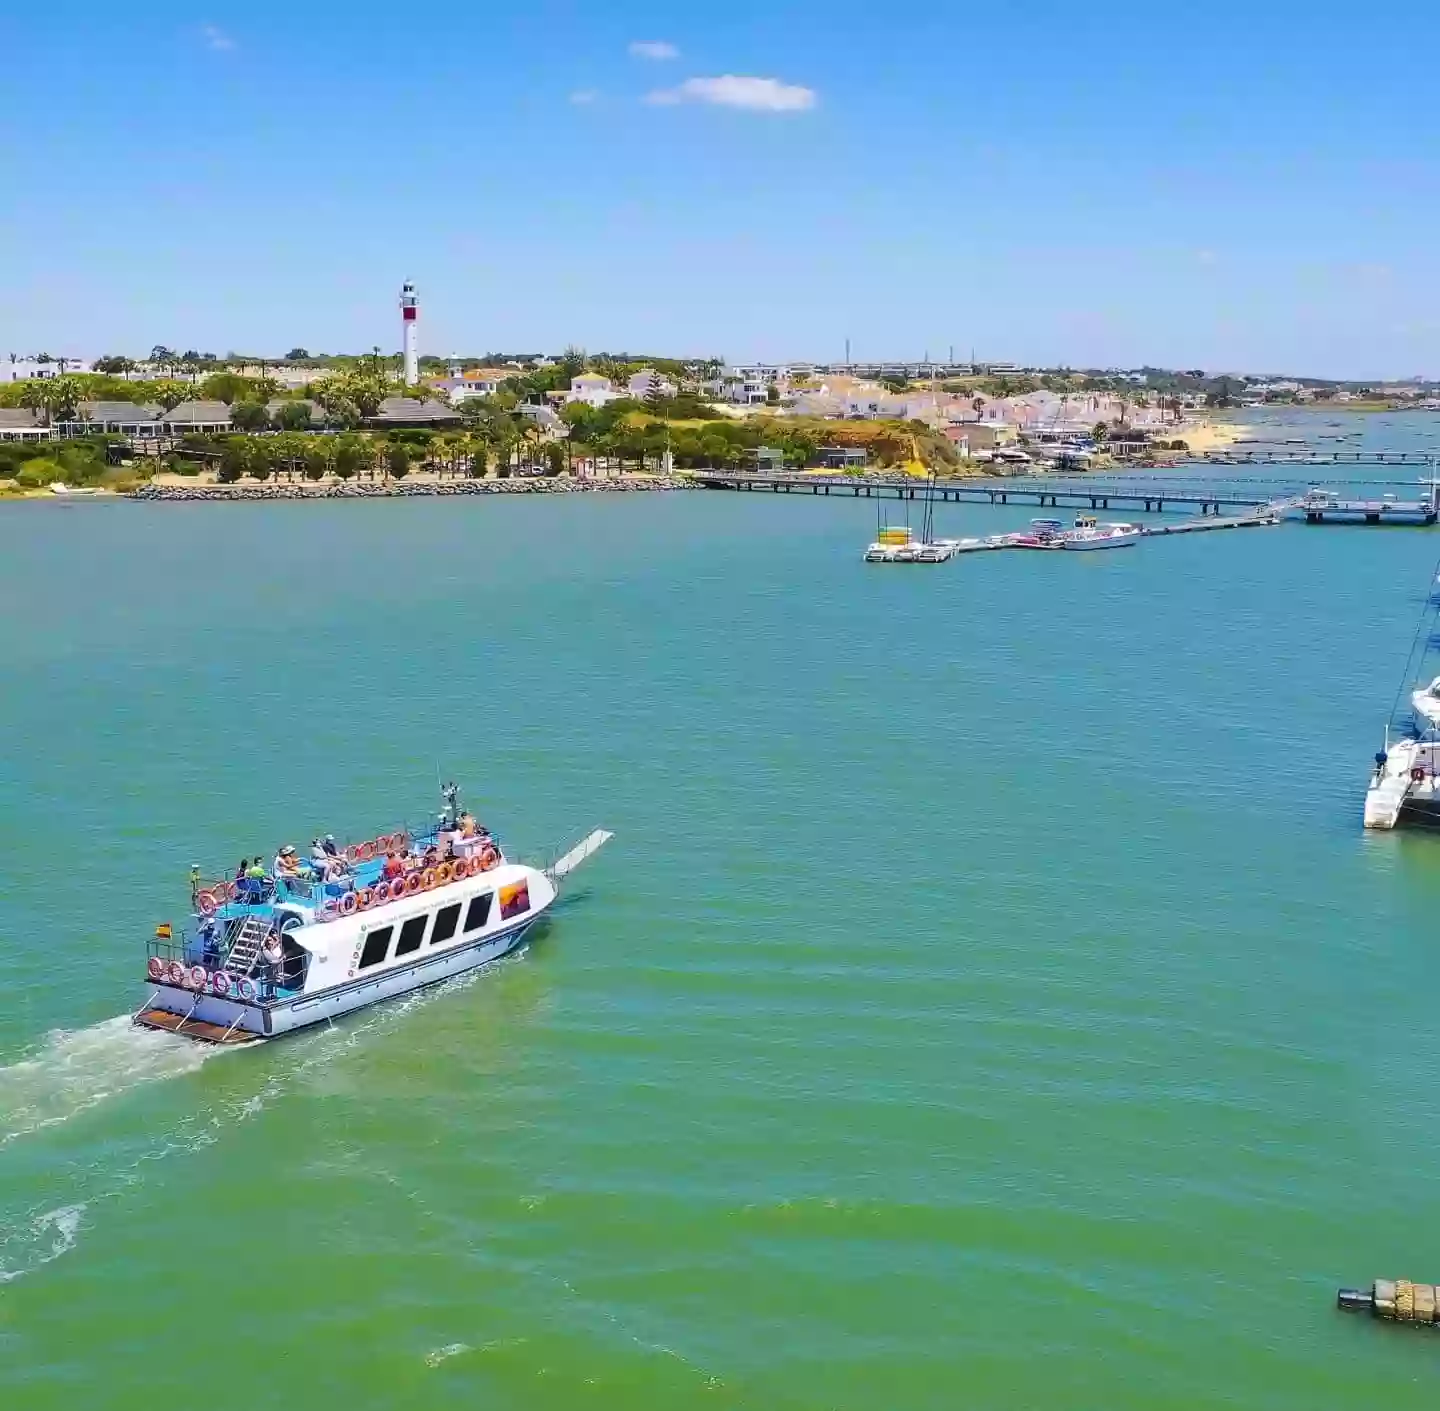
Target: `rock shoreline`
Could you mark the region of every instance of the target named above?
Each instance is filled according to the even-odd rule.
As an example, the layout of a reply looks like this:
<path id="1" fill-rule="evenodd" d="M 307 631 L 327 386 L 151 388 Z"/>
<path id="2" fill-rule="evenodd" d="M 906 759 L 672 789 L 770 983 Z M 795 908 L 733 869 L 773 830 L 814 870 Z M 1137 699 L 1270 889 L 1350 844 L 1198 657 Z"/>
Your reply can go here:
<path id="1" fill-rule="evenodd" d="M 227 501 L 343 499 L 500 494 L 591 493 L 644 492 L 703 489 L 695 480 L 684 476 L 658 476 L 592 480 L 561 476 L 484 480 L 297 483 L 163 484 L 147 483 L 130 492 L 129 499 L 152 501 Z"/>

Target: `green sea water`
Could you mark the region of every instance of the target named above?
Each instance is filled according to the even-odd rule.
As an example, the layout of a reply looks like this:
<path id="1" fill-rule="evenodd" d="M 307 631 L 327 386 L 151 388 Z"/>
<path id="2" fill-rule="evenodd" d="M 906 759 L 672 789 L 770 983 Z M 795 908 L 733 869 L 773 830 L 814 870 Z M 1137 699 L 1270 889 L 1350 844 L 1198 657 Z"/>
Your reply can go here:
<path id="1" fill-rule="evenodd" d="M 1440 551 L 1433 532 L 1294 526 L 1151 541 L 1117 554 L 987 554 L 911 571 L 862 565 L 875 507 L 853 500 L 681 494 L 287 505 L 21 504 L 0 512 L 0 957 L 0 1406 L 20 1408 L 265 1407 L 714 1408 L 1429 1407 L 1440 1342 L 1334 1312 L 1334 1288 L 1384 1275 L 1440 1280 L 1437 994 L 1440 838 L 1361 833 L 1360 799 Z M 436 775 L 453 776 L 514 852 L 538 856 L 600 824 L 617 834 L 522 955 L 479 975 L 280 1043 L 220 1054 L 127 1027 L 153 925 L 183 919 L 187 865 L 217 869 L 322 831 L 368 836 L 437 803 Z M 942 506 L 940 533 L 986 533 L 1020 524 L 1037 510 Z M 1387 437 L 1440 434 L 1414 419 Z"/>

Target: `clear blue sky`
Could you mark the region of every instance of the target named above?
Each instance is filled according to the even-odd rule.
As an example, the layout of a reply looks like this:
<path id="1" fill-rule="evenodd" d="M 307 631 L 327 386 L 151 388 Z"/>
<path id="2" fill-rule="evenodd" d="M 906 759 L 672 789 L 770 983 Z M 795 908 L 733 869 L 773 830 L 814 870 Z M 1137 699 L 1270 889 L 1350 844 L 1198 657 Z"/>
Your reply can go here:
<path id="1" fill-rule="evenodd" d="M 157 342 L 209 352 L 396 348 L 400 281 L 418 282 L 425 351 L 582 347 L 753 357 L 840 358 L 849 335 L 857 359 L 965 352 L 1053 365 L 1161 364 L 1361 376 L 1440 374 L 1440 161 L 1433 98 L 1440 12 L 1434 5 L 1295 3 L 1149 6 L 1120 0 L 900 7 L 842 0 L 691 7 L 649 3 L 402 6 L 347 0 L 122 6 L 74 0 L 0 7 L 0 202 L 0 349 L 80 353 L 145 350 Z"/>

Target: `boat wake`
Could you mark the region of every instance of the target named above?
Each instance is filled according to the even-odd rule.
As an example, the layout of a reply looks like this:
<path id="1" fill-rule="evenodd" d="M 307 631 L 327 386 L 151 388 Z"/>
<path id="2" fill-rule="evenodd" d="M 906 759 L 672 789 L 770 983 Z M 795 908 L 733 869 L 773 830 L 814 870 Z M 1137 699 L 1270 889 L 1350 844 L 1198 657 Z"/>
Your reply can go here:
<path id="1" fill-rule="evenodd" d="M 75 1245 L 86 1206 L 83 1202 L 75 1205 L 60 1207 L 34 1216 L 20 1233 L 26 1246 L 26 1267 L 11 1270 L 0 1262 L 0 1286 L 59 1258 Z M 12 1243 L 13 1235 L 5 1232 L 0 1238 L 0 1255 Z"/>
<path id="2" fill-rule="evenodd" d="M 192 1072 L 218 1051 L 166 1033 L 136 1027 L 127 1013 L 78 1031 L 53 1030 L 33 1054 L 0 1070 L 0 1147 L 31 1132 L 60 1123 L 120 1093 L 142 1084 Z"/>
<path id="3" fill-rule="evenodd" d="M 393 1029 L 406 1015 L 446 995 L 467 989 L 487 975 L 525 960 L 528 946 L 512 954 L 394 1002 L 365 1011 L 362 1018 L 296 1036 L 274 1052 L 289 1059 L 265 1066 L 247 1093 L 232 1092 L 165 1121 L 124 1166 L 74 1166 L 42 1179 L 48 1206 L 60 1195 L 55 1186 L 68 1184 L 69 1203 L 45 1209 L 39 1200 L 25 1208 L 22 1196 L 11 1209 L 0 1199 L 0 1286 L 36 1271 L 75 1248 L 84 1220 L 109 1201 L 122 1198 L 146 1182 L 154 1162 L 207 1148 L 352 1050 Z M 20 1137 L 63 1123 L 139 1085 L 190 1073 L 220 1053 L 255 1055 L 255 1048 L 223 1049 L 166 1033 L 135 1027 L 128 1013 L 79 1031 L 53 1031 L 33 1054 L 0 1070 L 0 1148 Z"/>

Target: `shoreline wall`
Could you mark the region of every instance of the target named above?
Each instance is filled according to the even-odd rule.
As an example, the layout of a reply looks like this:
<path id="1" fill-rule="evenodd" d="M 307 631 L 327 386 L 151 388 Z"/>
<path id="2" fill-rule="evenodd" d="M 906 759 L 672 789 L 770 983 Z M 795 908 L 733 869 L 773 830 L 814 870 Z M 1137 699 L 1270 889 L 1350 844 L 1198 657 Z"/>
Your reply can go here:
<path id="1" fill-rule="evenodd" d="M 460 495 L 647 492 L 701 489 L 699 484 L 687 476 L 657 476 L 592 480 L 561 476 L 477 480 L 302 483 L 158 484 L 151 482 L 130 491 L 127 498 L 150 501 L 223 501 L 354 499 Z"/>

